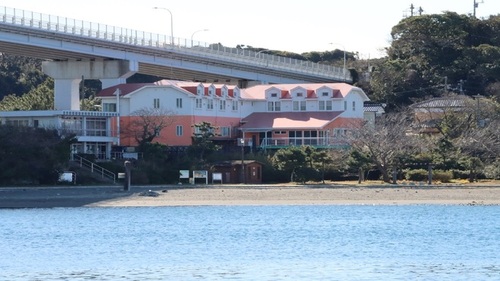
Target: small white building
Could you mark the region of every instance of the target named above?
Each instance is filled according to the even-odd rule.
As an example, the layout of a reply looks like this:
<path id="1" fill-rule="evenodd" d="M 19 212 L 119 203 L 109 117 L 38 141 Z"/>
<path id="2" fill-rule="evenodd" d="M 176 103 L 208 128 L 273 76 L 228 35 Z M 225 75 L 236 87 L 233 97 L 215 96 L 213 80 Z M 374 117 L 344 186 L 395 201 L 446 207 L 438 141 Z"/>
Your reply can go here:
<path id="1" fill-rule="evenodd" d="M 117 113 L 88 111 L 68 110 L 53 111 L 52 109 L 45 111 L 0 111 L 0 124 L 7 125 L 36 127 L 50 129 L 56 129 L 61 136 L 70 135 L 75 135 L 77 142 L 72 145 L 71 149 L 72 155 L 82 153 L 95 155 L 96 159 L 110 159 L 112 146 L 118 142 L 118 133 L 112 129 L 111 119 L 117 116 Z"/>

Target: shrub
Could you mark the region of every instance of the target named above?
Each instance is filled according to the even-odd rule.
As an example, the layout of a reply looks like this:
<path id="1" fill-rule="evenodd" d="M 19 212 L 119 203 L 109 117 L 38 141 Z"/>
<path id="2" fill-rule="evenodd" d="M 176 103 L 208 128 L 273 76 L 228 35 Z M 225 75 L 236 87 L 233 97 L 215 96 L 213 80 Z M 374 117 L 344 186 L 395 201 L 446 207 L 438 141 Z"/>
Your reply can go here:
<path id="1" fill-rule="evenodd" d="M 439 181 L 443 183 L 449 183 L 453 177 L 453 173 L 452 171 L 434 170 L 433 173 L 433 180 Z"/>
<path id="2" fill-rule="evenodd" d="M 452 170 L 451 170 L 453 178 L 454 179 L 468 179 L 470 174 L 469 171 L 467 171 L 454 169 Z"/>
<path id="3" fill-rule="evenodd" d="M 407 170 L 406 173 L 406 179 L 412 181 L 426 181 L 428 178 L 428 171 L 424 169 L 414 169 L 412 170 Z"/>

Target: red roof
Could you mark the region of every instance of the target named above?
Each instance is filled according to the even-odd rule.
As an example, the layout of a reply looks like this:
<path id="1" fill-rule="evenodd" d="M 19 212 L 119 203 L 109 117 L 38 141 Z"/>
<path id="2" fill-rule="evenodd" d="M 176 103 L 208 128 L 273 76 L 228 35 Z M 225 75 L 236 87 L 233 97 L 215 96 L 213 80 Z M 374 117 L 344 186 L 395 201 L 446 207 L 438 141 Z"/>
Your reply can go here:
<path id="1" fill-rule="evenodd" d="M 97 95 L 97 96 L 101 97 L 105 97 L 114 96 L 117 89 L 121 90 L 120 91 L 120 96 L 124 96 L 128 94 L 146 86 L 150 86 L 155 84 L 147 83 L 136 83 L 134 84 L 121 84 L 104 89 L 100 91 Z"/>
<path id="2" fill-rule="evenodd" d="M 320 129 L 327 125 L 341 114 L 343 112 L 337 111 L 334 112 L 330 111 L 325 111 L 323 112 L 256 112 L 251 114 L 245 118 L 241 119 L 244 124 L 240 127 L 243 131 L 254 131 L 268 129 Z"/>

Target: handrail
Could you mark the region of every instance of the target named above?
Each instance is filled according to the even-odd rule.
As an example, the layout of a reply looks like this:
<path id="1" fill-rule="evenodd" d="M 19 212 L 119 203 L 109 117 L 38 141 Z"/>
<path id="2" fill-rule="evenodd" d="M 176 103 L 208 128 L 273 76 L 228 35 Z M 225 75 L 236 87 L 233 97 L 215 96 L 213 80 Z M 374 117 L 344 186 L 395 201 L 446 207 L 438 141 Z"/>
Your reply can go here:
<path id="1" fill-rule="evenodd" d="M 352 78 L 349 72 L 340 67 L 322 64 L 275 55 L 261 53 L 244 49 L 225 47 L 219 44 L 213 44 L 181 38 L 171 38 L 171 36 L 96 23 L 33 12 L 14 8 L 0 7 L 0 23 L 10 24 L 57 33 L 81 37 L 90 38 L 135 46 L 167 50 L 174 53 L 195 55 L 197 54 L 222 60 L 242 63 L 262 67 L 271 67 L 297 73 L 321 75 L 329 76 L 347 82 L 352 82 Z"/>
<path id="2" fill-rule="evenodd" d="M 112 171 L 105 169 L 105 168 L 78 155 L 73 155 L 75 161 L 79 163 L 80 167 L 84 167 L 89 168 L 92 173 L 97 173 L 98 175 L 99 173 L 102 178 L 107 178 L 113 181 L 113 183 L 116 183 L 116 175 Z"/>
<path id="3" fill-rule="evenodd" d="M 279 137 L 269 138 L 267 137 L 261 140 L 260 148 L 272 147 L 281 146 L 300 146 L 304 145 L 319 146 L 337 146 L 340 144 L 347 144 L 346 139 L 344 138 L 333 137 L 329 136 L 330 137 Z"/>

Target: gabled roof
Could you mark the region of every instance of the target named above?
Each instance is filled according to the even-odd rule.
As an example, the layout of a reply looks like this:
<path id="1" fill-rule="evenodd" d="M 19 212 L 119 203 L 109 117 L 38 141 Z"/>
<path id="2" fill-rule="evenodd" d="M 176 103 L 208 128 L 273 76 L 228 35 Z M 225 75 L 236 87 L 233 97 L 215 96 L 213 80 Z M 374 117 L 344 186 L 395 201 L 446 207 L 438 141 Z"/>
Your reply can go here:
<path id="1" fill-rule="evenodd" d="M 377 103 L 364 103 L 364 112 L 372 112 L 381 113 L 385 113 L 385 104 Z"/>
<path id="2" fill-rule="evenodd" d="M 152 83 L 139 83 L 121 84 L 106 88 L 100 91 L 97 96 L 100 97 L 106 97 L 115 96 L 116 89 L 120 89 L 120 96 L 124 96 L 134 92 L 140 89 L 145 87 L 158 86 L 169 86 L 179 88 L 185 91 L 194 95 L 197 95 L 197 90 L 200 85 L 202 85 L 204 89 L 204 95 L 208 97 L 208 91 L 209 87 L 213 85 L 215 87 L 217 96 L 220 96 L 220 94 L 222 87 L 226 86 L 229 90 L 231 92 L 231 96 L 233 96 L 233 92 L 236 86 L 231 86 L 223 84 L 216 84 L 204 85 L 199 82 L 182 81 L 170 80 L 162 80 Z"/>
<path id="3" fill-rule="evenodd" d="M 147 86 L 151 86 L 153 84 L 149 83 L 136 83 L 132 84 L 121 84 L 106 88 L 100 91 L 97 95 L 99 97 L 107 97 L 114 96 L 117 94 L 115 94 L 118 88 L 119 90 L 120 96 L 124 96 L 130 93 L 137 91 L 137 90 Z"/>
<path id="4" fill-rule="evenodd" d="M 468 102 L 472 100 L 470 97 L 463 95 L 458 95 L 454 96 L 434 98 L 413 104 L 409 107 L 416 109 L 421 108 L 438 108 L 442 109 L 449 108 L 455 108 L 466 107 Z"/>
<path id="5" fill-rule="evenodd" d="M 281 98 L 289 98 L 289 93 L 292 90 L 299 87 L 305 89 L 307 92 L 307 97 L 312 97 L 319 90 L 326 87 L 333 90 L 333 98 L 343 98 L 347 96 L 352 90 L 357 90 L 361 93 L 365 93 L 359 88 L 345 83 L 304 83 L 300 84 L 283 84 L 261 85 L 256 85 L 242 90 L 242 98 L 249 99 L 258 99 L 265 100 L 265 96 L 266 90 L 273 88 L 279 89 L 281 92 Z M 367 98 L 365 94 L 365 99 L 368 100 L 368 96 Z M 287 92 L 288 94 L 282 94 Z"/>
<path id="6" fill-rule="evenodd" d="M 242 119 L 243 124 L 240 128 L 244 131 L 257 131 L 277 129 L 321 129 L 339 116 L 342 112 L 338 111 L 332 112 L 333 111 L 325 112 L 255 112 Z"/>

